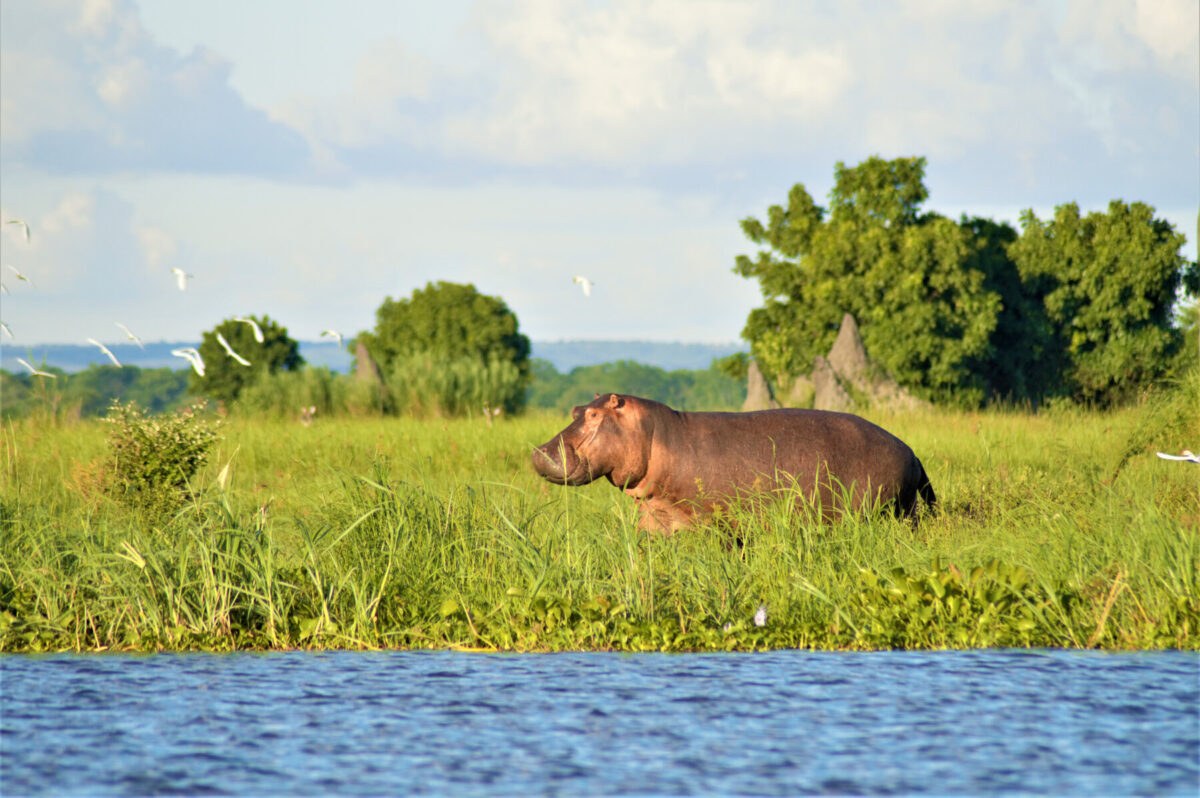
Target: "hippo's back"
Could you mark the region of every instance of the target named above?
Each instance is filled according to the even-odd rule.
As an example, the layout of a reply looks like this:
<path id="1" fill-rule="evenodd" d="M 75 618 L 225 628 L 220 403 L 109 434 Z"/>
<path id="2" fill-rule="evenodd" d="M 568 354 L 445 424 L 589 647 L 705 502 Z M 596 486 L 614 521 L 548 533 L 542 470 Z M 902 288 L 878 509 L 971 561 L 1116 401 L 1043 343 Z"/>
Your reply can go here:
<path id="1" fill-rule="evenodd" d="M 733 488 L 764 474 L 793 479 L 802 486 L 825 483 L 833 493 L 853 487 L 857 505 L 870 494 L 873 501 L 895 501 L 897 511 L 906 514 L 912 510 L 922 483 L 927 483 L 924 469 L 909 446 L 891 433 L 859 416 L 831 411 L 796 409 L 778 409 L 741 413 L 682 413 L 698 452 L 720 464 L 717 469 L 705 468 L 710 480 L 719 480 L 723 470 Z"/>

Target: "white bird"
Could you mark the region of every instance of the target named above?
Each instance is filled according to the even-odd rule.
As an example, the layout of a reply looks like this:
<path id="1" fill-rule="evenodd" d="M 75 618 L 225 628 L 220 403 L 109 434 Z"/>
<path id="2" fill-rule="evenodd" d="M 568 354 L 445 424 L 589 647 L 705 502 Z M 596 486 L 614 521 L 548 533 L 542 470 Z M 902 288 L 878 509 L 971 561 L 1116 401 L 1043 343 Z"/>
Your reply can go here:
<path id="1" fill-rule="evenodd" d="M 35 287 L 32 280 L 22 273 L 15 267 L 10 264 L 6 264 L 5 267 L 13 272 L 17 279 L 27 282 L 32 286 Z"/>
<path id="2" fill-rule="evenodd" d="M 56 379 L 57 375 L 36 369 L 36 368 L 22 358 L 16 358 L 19 363 L 24 366 L 35 376 L 50 377 L 48 378 Z"/>
<path id="3" fill-rule="evenodd" d="M 7 324 L 1 321 L 0 322 L 0 327 L 3 331 L 8 336 L 10 340 L 14 339 L 13 333 Z"/>
<path id="4" fill-rule="evenodd" d="M 334 337 L 336 340 L 340 349 L 343 344 L 343 337 L 341 333 L 332 329 L 328 329 L 321 332 L 321 337 Z"/>
<path id="5" fill-rule="evenodd" d="M 179 290 L 184 291 L 187 289 L 187 282 L 189 278 L 193 278 L 195 275 L 187 273 L 178 267 L 173 267 L 172 271 L 176 276 Z"/>
<path id="6" fill-rule="evenodd" d="M 171 350 L 171 354 L 178 357 L 182 357 L 188 360 L 192 367 L 199 376 L 203 377 L 205 373 L 205 368 L 203 360 L 199 352 L 195 348 L 189 347 Z"/>
<path id="7" fill-rule="evenodd" d="M 16 224 L 22 227 L 26 243 L 29 243 L 30 239 L 30 229 L 27 223 L 21 220 L 14 219 L 7 222 L 7 224 Z"/>
<path id="8" fill-rule="evenodd" d="M 754 625 L 758 627 L 762 627 L 766 625 L 767 621 L 767 609 L 766 605 L 760 605 L 757 610 L 753 618 Z"/>
<path id="9" fill-rule="evenodd" d="M 9 291 L 7 287 L 1 281 L 0 284 L 0 293 L 5 294 L 9 294 Z"/>
<path id="10" fill-rule="evenodd" d="M 106 355 L 117 367 L 121 367 L 122 365 L 112 352 L 103 344 L 93 338 L 88 338 L 87 341 L 100 349 L 102 353 Z"/>
<path id="11" fill-rule="evenodd" d="M 246 323 L 251 326 L 256 342 L 260 343 L 264 343 L 264 337 L 261 328 L 253 319 L 241 317 L 235 317 L 233 321 Z"/>
<path id="12" fill-rule="evenodd" d="M 593 282 L 585 277 L 581 276 L 575 276 L 573 281 L 581 286 L 585 296 L 590 296 L 592 287 L 595 286 Z"/>
<path id="13" fill-rule="evenodd" d="M 144 351 L 145 348 L 140 338 L 133 333 L 128 327 L 120 322 L 115 322 L 115 325 L 125 332 L 127 338 L 133 341 Z"/>
<path id="14" fill-rule="evenodd" d="M 1200 455 L 1194 453 L 1189 450 L 1183 450 L 1180 455 L 1172 455 L 1161 452 L 1156 453 L 1158 457 L 1166 460 L 1183 461 L 1189 461 L 1195 463 L 1200 463 Z"/>
<path id="15" fill-rule="evenodd" d="M 251 366 L 250 362 L 235 352 L 221 333 L 217 331 L 216 338 L 218 342 L 224 349 L 228 355 L 244 366 Z"/>

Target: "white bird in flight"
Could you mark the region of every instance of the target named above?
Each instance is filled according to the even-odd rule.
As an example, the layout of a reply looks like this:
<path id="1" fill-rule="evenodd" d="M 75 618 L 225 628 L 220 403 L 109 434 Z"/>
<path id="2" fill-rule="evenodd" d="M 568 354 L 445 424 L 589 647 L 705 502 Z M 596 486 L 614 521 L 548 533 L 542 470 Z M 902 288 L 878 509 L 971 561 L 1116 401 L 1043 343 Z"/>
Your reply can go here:
<path id="1" fill-rule="evenodd" d="M 1161 452 L 1156 453 L 1158 457 L 1166 460 L 1181 461 L 1187 461 L 1195 463 L 1200 463 L 1200 455 L 1194 453 L 1189 450 L 1183 450 L 1180 455 L 1172 455 Z"/>
<path id="2" fill-rule="evenodd" d="M 180 291 L 185 291 L 187 288 L 187 282 L 189 278 L 193 278 L 195 275 L 187 273 L 178 267 L 173 267 L 172 272 L 176 275 L 178 286 Z"/>
<path id="3" fill-rule="evenodd" d="M 328 329 L 321 332 L 321 337 L 334 337 L 336 340 L 340 349 L 343 344 L 343 337 L 341 333 L 332 329 Z"/>
<path id="4" fill-rule="evenodd" d="M 582 276 L 575 276 L 573 281 L 581 286 L 585 296 L 590 296 L 592 288 L 594 284 L 592 281 Z"/>
<path id="5" fill-rule="evenodd" d="M 93 338 L 88 338 L 87 341 L 100 349 L 102 353 L 106 355 L 117 367 L 121 367 L 122 365 L 112 352 L 102 343 Z"/>
<path id="6" fill-rule="evenodd" d="M 22 281 L 28 282 L 31 286 L 35 287 L 32 280 L 22 273 L 15 267 L 10 264 L 5 264 L 6 268 L 12 271 L 17 278 Z"/>
<path id="7" fill-rule="evenodd" d="M 203 377 L 205 373 L 205 368 L 203 360 L 199 352 L 195 348 L 189 347 L 171 350 L 171 354 L 178 357 L 182 357 L 188 360 L 192 367 L 199 376 Z"/>
<path id="8" fill-rule="evenodd" d="M 125 332 L 127 338 L 133 341 L 144 351 L 145 348 L 140 338 L 133 333 L 128 327 L 120 322 L 115 322 L 115 325 Z"/>
<path id="9" fill-rule="evenodd" d="M 260 343 L 264 343 L 264 337 L 261 328 L 253 319 L 241 317 L 235 317 L 233 321 L 246 323 L 251 326 L 256 342 Z"/>
<path id="10" fill-rule="evenodd" d="M 58 375 L 36 369 L 36 368 L 22 358 L 16 358 L 19 363 L 24 366 L 35 376 L 50 377 L 48 378 L 56 379 Z"/>
<path id="11" fill-rule="evenodd" d="M 0 329 L 8 336 L 10 340 L 14 339 L 13 333 L 7 324 L 1 321 L 0 322 Z"/>
<path id="12" fill-rule="evenodd" d="M 27 223 L 21 220 L 14 219 L 8 221 L 7 224 L 15 224 L 20 225 L 23 230 L 24 236 L 26 243 L 29 243 L 30 239 L 30 229 Z"/>
<path id="13" fill-rule="evenodd" d="M 221 333 L 217 331 L 216 338 L 218 342 L 224 349 L 228 355 L 244 366 L 251 366 L 250 362 L 235 352 Z"/>
<path id="14" fill-rule="evenodd" d="M 0 293 L 5 294 L 9 294 L 9 291 L 7 287 L 1 281 L 0 284 Z"/>

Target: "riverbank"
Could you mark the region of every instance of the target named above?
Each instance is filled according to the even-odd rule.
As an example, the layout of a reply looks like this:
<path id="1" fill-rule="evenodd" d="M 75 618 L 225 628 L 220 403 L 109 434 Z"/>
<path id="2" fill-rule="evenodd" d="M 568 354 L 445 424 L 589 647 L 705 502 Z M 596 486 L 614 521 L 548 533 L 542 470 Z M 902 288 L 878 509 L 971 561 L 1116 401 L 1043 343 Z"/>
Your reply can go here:
<path id="1" fill-rule="evenodd" d="M 192 482 L 192 497 L 174 514 L 150 515 L 118 503 L 105 491 L 108 428 L 100 422 L 10 424 L 3 432 L 0 470 L 0 651 L 133 651 L 322 648 L 458 648 L 525 651 L 954 648 L 1029 646 L 1119 649 L 1200 648 L 1200 467 L 1154 457 L 1200 443 L 1195 384 L 1110 413 L 1066 408 L 1039 413 L 934 411 L 870 417 L 908 442 L 923 461 L 939 497 L 939 512 L 914 527 L 885 516 L 821 526 L 780 501 L 668 537 L 639 533 L 632 502 L 605 481 L 573 490 L 544 483 L 531 472 L 527 452 L 562 428 L 566 418 L 548 413 L 498 421 L 352 418 L 299 422 L 230 418 L 211 460 Z"/>

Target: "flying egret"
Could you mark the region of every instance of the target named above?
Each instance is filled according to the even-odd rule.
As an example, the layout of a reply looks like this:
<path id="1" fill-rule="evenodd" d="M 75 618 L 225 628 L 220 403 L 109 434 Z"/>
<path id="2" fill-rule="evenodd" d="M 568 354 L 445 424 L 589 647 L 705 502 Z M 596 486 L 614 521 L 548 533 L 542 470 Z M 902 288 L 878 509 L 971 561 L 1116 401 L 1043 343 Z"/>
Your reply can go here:
<path id="1" fill-rule="evenodd" d="M 256 342 L 260 343 L 264 343 L 264 337 L 260 327 L 252 318 L 234 317 L 233 321 L 246 323 L 251 326 Z"/>
<path id="2" fill-rule="evenodd" d="M 0 293 L 5 294 L 9 294 L 9 291 L 7 287 L 1 281 L 0 284 Z"/>
<path id="3" fill-rule="evenodd" d="M 178 357 L 182 357 L 188 360 L 192 367 L 199 376 L 203 377 L 205 373 L 205 368 L 203 360 L 200 354 L 195 348 L 189 347 L 171 350 L 171 354 Z"/>
<path id="4" fill-rule="evenodd" d="M 13 333 L 7 324 L 1 321 L 0 322 L 0 329 L 8 336 L 10 340 L 14 339 Z"/>
<path id="5" fill-rule="evenodd" d="M 179 290 L 186 291 L 187 287 L 187 282 L 189 278 L 194 278 L 194 275 L 188 273 L 177 267 L 173 267 L 172 271 L 176 276 Z"/>
<path id="6" fill-rule="evenodd" d="M 145 348 L 140 338 L 133 333 L 128 327 L 120 322 L 115 322 L 115 325 L 125 332 L 127 338 L 133 341 L 144 351 Z"/>
<path id="7" fill-rule="evenodd" d="M 33 287 L 35 287 L 32 280 L 22 273 L 15 267 L 10 264 L 5 264 L 5 267 L 13 272 L 17 279 L 27 282 Z"/>
<path id="8" fill-rule="evenodd" d="M 21 220 L 14 219 L 8 221 L 7 224 L 15 224 L 20 225 L 23 230 L 24 236 L 26 243 L 30 243 L 30 229 L 27 223 Z"/>
<path id="9" fill-rule="evenodd" d="M 102 343 L 93 338 L 88 338 L 87 341 L 100 349 L 102 353 L 106 355 L 117 367 L 121 367 L 122 365 L 112 352 Z"/>
<path id="10" fill-rule="evenodd" d="M 1161 452 L 1156 453 L 1158 457 L 1166 460 L 1181 461 L 1187 461 L 1195 463 L 1200 463 L 1200 455 L 1194 453 L 1189 450 L 1183 450 L 1180 455 L 1172 455 Z"/>
<path id="11" fill-rule="evenodd" d="M 56 379 L 57 375 L 36 369 L 36 368 L 22 358 L 16 358 L 19 363 L 24 366 L 35 376 L 50 377 L 48 378 Z"/>
<path id="12" fill-rule="evenodd" d="M 221 333 L 217 331 L 216 338 L 218 342 L 224 349 L 228 355 L 244 366 L 251 366 L 250 362 L 235 352 Z"/>
<path id="13" fill-rule="evenodd" d="M 341 333 L 332 329 L 328 329 L 321 332 L 321 337 L 334 337 L 336 340 L 340 349 L 343 343 L 343 337 Z"/>
<path id="14" fill-rule="evenodd" d="M 582 276 L 575 276 L 573 281 L 581 286 L 585 296 L 590 296 L 592 288 L 594 284 L 592 281 Z"/>

